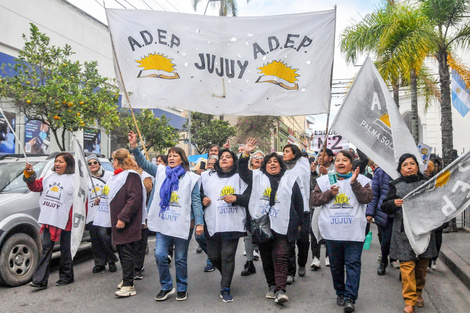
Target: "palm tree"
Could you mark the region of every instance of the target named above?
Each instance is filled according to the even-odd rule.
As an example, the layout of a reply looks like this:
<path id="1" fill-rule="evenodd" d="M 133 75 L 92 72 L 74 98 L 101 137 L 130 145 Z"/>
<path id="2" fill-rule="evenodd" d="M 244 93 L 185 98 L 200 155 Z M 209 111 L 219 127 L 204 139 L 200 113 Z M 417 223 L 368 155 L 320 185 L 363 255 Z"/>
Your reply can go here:
<path id="1" fill-rule="evenodd" d="M 386 81 L 393 86 L 395 102 L 399 105 L 399 83 L 401 77 L 402 83 L 408 82 L 411 90 L 411 119 L 412 123 L 411 132 L 416 142 L 419 140 L 418 107 L 418 79 L 426 54 L 430 51 L 432 46 L 431 41 L 432 31 L 426 18 L 416 9 L 407 5 L 403 5 L 389 1 L 383 9 L 379 9 L 375 12 L 367 15 L 361 22 L 346 29 L 341 36 L 341 50 L 346 56 L 347 61 L 354 62 L 358 53 L 373 52 L 376 56 L 377 60 L 376 64 L 379 71 Z M 426 82 L 433 82 L 429 78 Z"/>
<path id="2" fill-rule="evenodd" d="M 227 16 L 227 14 L 231 14 L 233 16 L 237 16 L 238 12 L 237 0 L 207 0 L 207 6 L 210 2 L 214 7 L 216 2 L 220 2 L 219 11 L 219 16 Z M 194 11 L 195 9 L 196 12 L 198 4 L 202 1 L 200 0 L 192 0 Z M 248 4 L 249 0 L 247 0 Z"/>
<path id="3" fill-rule="evenodd" d="M 470 0 L 420 0 L 423 12 L 429 19 L 434 29 L 434 55 L 438 62 L 438 69 L 441 92 L 441 126 L 443 158 L 444 167 L 452 162 L 453 138 L 451 99 L 449 64 L 449 56 L 452 49 L 458 46 L 468 48 L 470 41 L 470 23 L 468 19 Z"/>

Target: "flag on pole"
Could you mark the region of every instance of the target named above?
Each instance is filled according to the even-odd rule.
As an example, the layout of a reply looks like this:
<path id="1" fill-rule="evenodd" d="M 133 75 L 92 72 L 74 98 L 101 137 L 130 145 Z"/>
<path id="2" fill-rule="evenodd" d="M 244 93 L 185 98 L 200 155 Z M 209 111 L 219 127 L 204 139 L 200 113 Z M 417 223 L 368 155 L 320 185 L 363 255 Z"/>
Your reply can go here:
<path id="1" fill-rule="evenodd" d="M 454 107 L 460 114 L 463 118 L 470 110 L 470 96 L 469 91 L 466 87 L 466 85 L 460 74 L 456 70 L 452 70 L 452 103 Z"/>
<path id="2" fill-rule="evenodd" d="M 405 153 L 415 154 L 421 169 L 423 165 L 421 156 L 409 130 L 404 121 L 384 81 L 370 59 L 366 58 L 342 105 L 333 122 L 331 128 L 341 134 L 364 153 L 394 179 L 398 178 L 397 166 L 399 157 Z"/>
<path id="3" fill-rule="evenodd" d="M 234 18 L 145 10 L 106 9 L 108 23 L 115 54 L 114 58 L 116 73 L 122 92 L 127 91 L 132 108 L 175 108 L 217 115 L 262 115 L 285 116 L 328 113 L 334 51 L 336 9 L 332 10 L 299 14 L 256 17 L 238 17 Z M 123 106 L 129 105 L 124 98 Z"/>
<path id="4" fill-rule="evenodd" d="M 470 205 L 470 153 L 468 152 L 458 158 L 431 179 L 404 197 L 404 201 L 402 207 L 404 228 L 412 248 L 417 255 L 421 254 L 427 249 L 430 239 L 431 231 L 454 218 L 458 215 Z"/>
<path id="5" fill-rule="evenodd" d="M 86 216 L 86 203 L 88 196 L 88 190 L 89 174 L 87 164 L 85 160 L 82 148 L 75 135 L 72 140 L 74 154 L 75 156 L 75 177 L 74 186 L 73 209 L 72 219 L 71 242 L 71 254 L 73 258 L 78 250 L 82 239 L 85 226 Z"/>

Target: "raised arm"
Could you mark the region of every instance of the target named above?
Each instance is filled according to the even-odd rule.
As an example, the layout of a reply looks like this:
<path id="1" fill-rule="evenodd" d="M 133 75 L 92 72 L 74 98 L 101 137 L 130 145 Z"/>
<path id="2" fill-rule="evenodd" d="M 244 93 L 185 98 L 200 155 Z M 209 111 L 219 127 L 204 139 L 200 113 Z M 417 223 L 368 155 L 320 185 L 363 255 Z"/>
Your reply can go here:
<path id="1" fill-rule="evenodd" d="M 136 134 L 132 131 L 131 130 L 128 134 L 128 138 L 131 149 L 131 151 L 130 151 L 134 156 L 137 163 L 143 170 L 154 177 L 155 177 L 157 172 L 158 166 L 147 160 L 145 157 L 138 148 L 137 143 L 137 134 Z"/>

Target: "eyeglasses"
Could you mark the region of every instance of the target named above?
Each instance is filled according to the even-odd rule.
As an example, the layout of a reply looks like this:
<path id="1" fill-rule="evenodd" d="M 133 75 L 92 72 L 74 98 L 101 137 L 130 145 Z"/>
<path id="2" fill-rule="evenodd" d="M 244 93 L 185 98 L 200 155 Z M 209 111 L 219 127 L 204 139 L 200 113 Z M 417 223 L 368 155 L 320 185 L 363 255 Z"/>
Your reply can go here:
<path id="1" fill-rule="evenodd" d="M 98 162 L 96 161 L 92 161 L 94 162 L 88 162 L 88 164 L 89 166 L 98 164 Z"/>
<path id="2" fill-rule="evenodd" d="M 254 156 L 253 159 L 255 159 L 260 160 L 264 158 L 261 156 Z"/>

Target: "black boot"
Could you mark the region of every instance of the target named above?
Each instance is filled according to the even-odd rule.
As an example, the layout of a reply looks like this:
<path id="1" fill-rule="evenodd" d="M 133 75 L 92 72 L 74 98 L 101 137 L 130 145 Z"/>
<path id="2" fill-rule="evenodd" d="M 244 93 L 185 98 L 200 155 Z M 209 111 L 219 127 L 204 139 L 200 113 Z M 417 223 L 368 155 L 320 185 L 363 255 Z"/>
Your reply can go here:
<path id="1" fill-rule="evenodd" d="M 247 261 L 245 265 L 244 264 L 244 269 L 241 273 L 241 276 L 248 276 L 256 273 L 256 269 L 253 263 L 253 261 Z"/>
<path id="2" fill-rule="evenodd" d="M 381 276 L 385 275 L 386 271 L 387 264 L 382 262 L 381 261 L 377 270 L 377 274 L 380 276 Z"/>

